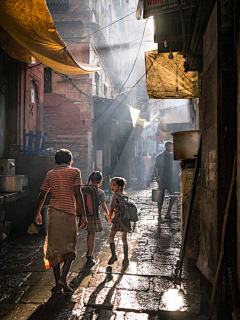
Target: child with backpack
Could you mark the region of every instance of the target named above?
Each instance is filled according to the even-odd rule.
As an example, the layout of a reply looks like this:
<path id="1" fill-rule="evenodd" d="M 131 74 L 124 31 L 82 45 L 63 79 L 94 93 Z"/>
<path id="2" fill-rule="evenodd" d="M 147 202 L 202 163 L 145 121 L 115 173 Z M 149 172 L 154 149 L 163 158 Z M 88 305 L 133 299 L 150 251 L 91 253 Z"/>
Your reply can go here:
<path id="1" fill-rule="evenodd" d="M 88 247 L 86 268 L 90 268 L 95 265 L 95 261 L 93 258 L 93 254 L 95 238 L 95 233 L 103 231 L 103 225 L 100 213 L 100 203 L 104 211 L 109 218 L 109 214 L 108 209 L 105 202 L 106 202 L 105 194 L 103 190 L 99 188 L 101 185 L 103 178 L 101 171 L 93 171 L 88 178 L 88 185 L 82 186 L 82 191 L 85 203 L 86 210 L 88 222 L 87 229 L 86 229 L 88 233 L 87 238 L 87 245 Z M 88 195 L 92 188 L 96 195 L 95 199 L 93 199 L 95 202 L 95 206 L 93 203 L 93 208 L 89 208 L 89 207 L 86 195 Z M 89 211 L 93 210 L 93 212 Z"/>
<path id="2" fill-rule="evenodd" d="M 112 255 L 107 264 L 112 265 L 117 259 L 115 248 L 114 238 L 117 232 L 120 231 L 122 232 L 122 238 L 124 253 L 124 259 L 122 264 L 125 269 L 129 264 L 128 253 L 127 232 L 131 232 L 131 222 L 128 220 L 123 220 L 123 214 L 119 205 L 120 199 L 127 194 L 124 190 L 126 183 L 125 178 L 119 177 L 115 177 L 110 179 L 111 187 L 111 192 L 113 193 L 112 198 L 110 204 L 110 209 L 108 218 L 109 223 L 112 222 L 112 226 L 109 237 L 110 247 Z"/>

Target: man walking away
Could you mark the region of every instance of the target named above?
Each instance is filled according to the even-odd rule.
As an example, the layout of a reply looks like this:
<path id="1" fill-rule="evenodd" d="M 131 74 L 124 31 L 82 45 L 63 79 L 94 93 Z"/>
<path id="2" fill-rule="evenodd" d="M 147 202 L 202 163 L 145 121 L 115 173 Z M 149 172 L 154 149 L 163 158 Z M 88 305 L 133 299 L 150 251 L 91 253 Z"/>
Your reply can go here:
<path id="1" fill-rule="evenodd" d="M 158 203 L 158 205 L 159 223 L 161 220 L 161 212 L 164 199 L 165 191 L 166 189 L 170 193 L 168 194 L 173 195 L 175 191 L 173 173 L 173 153 L 172 155 L 173 148 L 173 144 L 171 141 L 167 141 L 166 143 L 165 141 L 165 151 L 164 151 L 156 156 L 156 160 L 154 170 L 158 184 L 159 184 L 159 190 L 161 190 L 161 197 Z M 174 202 L 175 202 L 176 198 L 177 197 L 170 197 L 170 199 L 168 209 L 164 219 L 166 219 L 170 222 L 175 222 L 172 218 L 170 213 Z"/>

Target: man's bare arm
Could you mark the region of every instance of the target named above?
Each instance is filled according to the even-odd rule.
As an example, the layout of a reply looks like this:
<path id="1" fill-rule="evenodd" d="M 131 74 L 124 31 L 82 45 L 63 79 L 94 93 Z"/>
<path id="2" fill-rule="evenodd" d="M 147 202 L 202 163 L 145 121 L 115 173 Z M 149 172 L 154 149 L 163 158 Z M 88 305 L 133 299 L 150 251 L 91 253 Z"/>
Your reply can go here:
<path id="1" fill-rule="evenodd" d="M 41 190 L 41 192 L 39 194 L 37 202 L 37 207 L 35 217 L 35 222 L 38 224 L 42 224 L 42 217 L 40 211 L 41 213 L 41 209 L 44 203 L 48 192 L 46 191 Z"/>

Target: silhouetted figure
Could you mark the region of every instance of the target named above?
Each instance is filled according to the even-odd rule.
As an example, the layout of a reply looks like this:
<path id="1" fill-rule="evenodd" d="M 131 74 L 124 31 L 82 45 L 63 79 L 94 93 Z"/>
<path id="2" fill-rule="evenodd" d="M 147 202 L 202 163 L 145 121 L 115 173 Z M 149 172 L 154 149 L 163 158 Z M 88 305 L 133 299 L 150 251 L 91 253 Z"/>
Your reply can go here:
<path id="1" fill-rule="evenodd" d="M 163 191 L 162 192 L 161 195 L 161 199 L 159 200 L 158 204 L 159 222 L 161 219 L 161 214 L 162 206 L 164 199 L 165 192 L 167 189 L 170 195 L 174 195 L 175 189 L 174 182 L 173 169 L 174 163 L 172 150 L 173 152 L 173 144 L 170 140 L 165 143 L 165 151 L 164 151 L 156 156 L 156 160 L 154 170 L 156 175 L 156 179 L 159 185 L 159 190 Z M 170 222 L 174 222 L 174 221 L 171 216 L 171 211 L 174 201 L 175 203 L 176 197 L 170 197 L 170 199 L 168 209 L 164 219 L 166 219 Z"/>

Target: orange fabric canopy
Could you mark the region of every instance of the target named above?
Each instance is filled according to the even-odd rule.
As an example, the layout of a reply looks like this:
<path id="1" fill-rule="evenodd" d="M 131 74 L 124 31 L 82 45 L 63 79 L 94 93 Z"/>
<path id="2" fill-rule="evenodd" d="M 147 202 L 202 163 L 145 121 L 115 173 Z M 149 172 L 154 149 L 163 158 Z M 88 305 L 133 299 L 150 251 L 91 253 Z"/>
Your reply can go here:
<path id="1" fill-rule="evenodd" d="M 50 13 L 44 0 L 1 0 L 0 21 L 0 46 L 12 57 L 26 63 L 33 63 L 36 59 L 56 71 L 64 74 L 73 75 L 85 74 L 101 70 L 101 68 L 75 61 L 62 38 L 60 36 L 56 29 Z"/>

